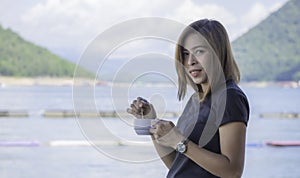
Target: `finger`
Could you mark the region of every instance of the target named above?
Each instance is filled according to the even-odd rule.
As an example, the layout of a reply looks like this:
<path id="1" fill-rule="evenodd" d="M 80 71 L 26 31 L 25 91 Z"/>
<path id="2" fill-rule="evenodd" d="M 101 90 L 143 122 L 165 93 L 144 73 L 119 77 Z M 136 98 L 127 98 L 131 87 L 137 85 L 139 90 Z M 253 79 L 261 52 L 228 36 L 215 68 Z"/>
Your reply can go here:
<path id="1" fill-rule="evenodd" d="M 134 104 L 136 108 L 140 110 L 142 108 L 143 108 L 144 105 L 142 101 L 140 100 L 134 100 L 132 104 Z"/>
<path id="2" fill-rule="evenodd" d="M 170 125 L 172 128 L 176 126 L 175 125 L 172 121 L 168 121 L 167 120 L 166 125 Z"/>
<path id="3" fill-rule="evenodd" d="M 164 126 L 164 122 L 166 121 L 158 119 L 157 119 L 152 122 L 155 122 L 155 124 L 154 124 L 157 129 L 158 129 Z"/>
<path id="4" fill-rule="evenodd" d="M 132 110 L 133 109 L 128 108 L 126 109 L 127 113 L 135 115 L 137 113 Z"/>
<path id="5" fill-rule="evenodd" d="M 137 108 L 139 108 L 139 101 L 137 100 L 135 100 L 131 103 Z"/>
<path id="6" fill-rule="evenodd" d="M 135 106 L 137 105 L 131 104 L 130 106 L 133 112 L 138 113 L 140 113 L 140 110 Z"/>
<path id="7" fill-rule="evenodd" d="M 157 142 L 158 142 L 159 137 L 156 133 L 154 136 L 154 137 Z"/>
<path id="8" fill-rule="evenodd" d="M 156 128 L 150 128 L 149 131 L 151 134 L 155 135 L 157 130 Z"/>
<path id="9" fill-rule="evenodd" d="M 126 109 L 127 113 L 132 114 L 133 114 L 133 113 L 132 109 L 128 108 Z"/>
<path id="10" fill-rule="evenodd" d="M 157 119 L 151 121 L 151 126 L 152 128 L 156 128 L 156 124 L 157 124 L 159 120 Z"/>
<path id="11" fill-rule="evenodd" d="M 155 119 L 154 121 L 151 121 L 151 127 L 155 128 L 156 129 L 156 133 L 157 133 L 161 132 L 162 128 L 164 125 L 163 126 L 164 120 Z M 153 122 L 153 126 L 152 124 Z"/>
<path id="12" fill-rule="evenodd" d="M 155 140 L 159 139 L 159 136 L 155 133 L 152 134 L 152 135 L 154 139 Z"/>
<path id="13" fill-rule="evenodd" d="M 131 114 L 137 118 L 140 118 L 140 115 L 136 114 L 132 109 L 128 108 L 127 109 L 126 111 L 130 114 Z"/>
<path id="14" fill-rule="evenodd" d="M 149 102 L 145 99 L 141 97 L 137 97 L 137 101 L 138 100 L 144 103 L 148 103 Z"/>
<path id="15" fill-rule="evenodd" d="M 137 99 L 137 103 L 139 107 L 143 107 L 144 108 L 148 106 L 149 106 L 149 102 L 141 97 L 138 97 Z"/>
<path id="16" fill-rule="evenodd" d="M 133 103 L 134 107 L 135 106 L 137 114 L 138 113 L 145 114 L 141 112 L 144 110 L 143 105 L 143 104 L 140 100 L 134 100 Z"/>

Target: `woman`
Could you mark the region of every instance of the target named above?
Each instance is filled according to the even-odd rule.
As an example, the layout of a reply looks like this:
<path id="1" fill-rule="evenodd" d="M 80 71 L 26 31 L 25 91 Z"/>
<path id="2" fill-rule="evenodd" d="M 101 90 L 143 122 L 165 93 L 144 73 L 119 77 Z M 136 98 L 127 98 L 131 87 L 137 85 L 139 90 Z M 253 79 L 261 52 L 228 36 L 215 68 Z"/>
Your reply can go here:
<path id="1" fill-rule="evenodd" d="M 189 100 L 176 126 L 171 121 L 159 120 L 154 122 L 150 130 L 156 149 L 162 160 L 169 169 L 167 177 L 193 178 L 228 177 L 228 178 L 241 177 L 243 171 L 245 150 L 246 128 L 249 116 L 249 107 L 247 99 L 245 95 L 237 85 L 240 78 L 240 74 L 232 53 L 230 44 L 226 30 L 218 21 L 203 19 L 190 24 L 181 34 L 176 47 L 176 67 L 179 85 L 178 90 L 178 97 L 181 101 L 185 96 L 188 84 L 192 86 L 195 92 Z M 140 119 L 142 114 L 144 118 L 156 118 L 154 107 L 143 98 L 138 97 L 131 105 L 127 111 Z"/>

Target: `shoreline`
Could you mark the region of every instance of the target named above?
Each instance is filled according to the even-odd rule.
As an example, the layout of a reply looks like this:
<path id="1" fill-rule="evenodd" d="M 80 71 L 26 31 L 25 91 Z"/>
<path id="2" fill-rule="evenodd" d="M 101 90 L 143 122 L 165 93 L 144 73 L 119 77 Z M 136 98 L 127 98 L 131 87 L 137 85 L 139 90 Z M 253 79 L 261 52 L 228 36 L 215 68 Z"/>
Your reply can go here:
<path id="1" fill-rule="evenodd" d="M 38 85 L 51 86 L 73 86 L 74 84 L 74 79 L 70 77 L 36 77 L 32 78 L 28 77 L 12 77 L 0 76 L 0 87 L 11 86 L 34 86 Z M 270 86 L 274 86 L 286 88 L 300 88 L 300 81 L 298 82 L 293 81 L 273 82 L 269 82 L 263 81 L 261 82 L 240 82 L 240 85 L 243 86 L 261 88 L 269 87 Z M 132 84 L 128 83 L 113 83 L 106 81 L 96 81 L 93 79 L 81 78 L 83 79 L 76 79 L 76 85 L 90 85 L 109 86 L 113 85 L 118 86 L 129 86 Z M 138 85 L 145 86 L 168 86 L 168 84 L 160 83 L 150 84 L 146 83 L 142 83 Z"/>
<path id="2" fill-rule="evenodd" d="M 51 86 L 72 86 L 74 83 L 73 78 L 67 77 L 36 77 L 32 78 L 28 77 L 12 77 L 0 76 L 0 85 L 1 87 L 10 86 L 34 86 L 38 85 Z M 90 83 L 94 83 L 94 81 L 90 79 L 80 79 L 80 85 L 82 81 L 82 84 Z"/>

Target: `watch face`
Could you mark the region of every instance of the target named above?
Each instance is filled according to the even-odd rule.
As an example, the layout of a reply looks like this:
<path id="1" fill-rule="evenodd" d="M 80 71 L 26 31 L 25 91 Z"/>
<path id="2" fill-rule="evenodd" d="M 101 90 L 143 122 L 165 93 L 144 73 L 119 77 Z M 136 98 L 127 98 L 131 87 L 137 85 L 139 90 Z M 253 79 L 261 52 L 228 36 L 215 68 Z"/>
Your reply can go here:
<path id="1" fill-rule="evenodd" d="M 181 143 L 177 145 L 177 151 L 181 153 L 184 153 L 186 150 L 186 145 L 182 143 Z"/>

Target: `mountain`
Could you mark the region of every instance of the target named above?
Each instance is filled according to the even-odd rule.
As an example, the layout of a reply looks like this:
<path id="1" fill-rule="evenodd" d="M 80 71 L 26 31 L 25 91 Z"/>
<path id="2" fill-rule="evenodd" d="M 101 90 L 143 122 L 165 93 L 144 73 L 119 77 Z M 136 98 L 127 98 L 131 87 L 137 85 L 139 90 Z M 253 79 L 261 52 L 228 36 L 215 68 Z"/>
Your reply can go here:
<path id="1" fill-rule="evenodd" d="M 300 80 L 300 5 L 300 0 L 291 0 L 256 26 L 243 35 L 232 42 L 233 51 L 241 71 L 242 80 L 247 81 L 283 81 Z"/>
<path id="2" fill-rule="evenodd" d="M 290 0 L 283 6 L 260 23 L 232 42 L 233 51 L 241 71 L 243 81 L 288 81 L 292 80 L 296 81 L 300 80 L 300 0 Z M 73 76 L 75 65 L 53 54 L 46 49 L 38 46 L 23 39 L 18 35 L 9 29 L 3 29 L 0 25 L 0 75 L 5 76 L 24 76 L 28 77 L 43 76 L 53 76 L 57 77 L 68 76 Z M 116 73 L 123 62 L 110 62 L 113 64 L 102 68 L 100 79 L 107 80 L 111 80 Z M 118 76 L 119 81 L 127 80 L 130 75 L 135 76 L 136 74 L 129 70 Z M 155 77 L 159 80 L 164 77 Z M 155 76 L 150 78 L 154 80 Z M 134 70 L 137 67 L 133 66 Z"/>
<path id="3" fill-rule="evenodd" d="M 0 25 L 0 76 L 6 76 L 29 77 L 45 76 L 56 77 L 72 77 L 75 68 L 75 64 L 64 60 L 46 49 L 38 46 L 23 39 L 17 34 L 9 29 L 3 29 Z"/>

